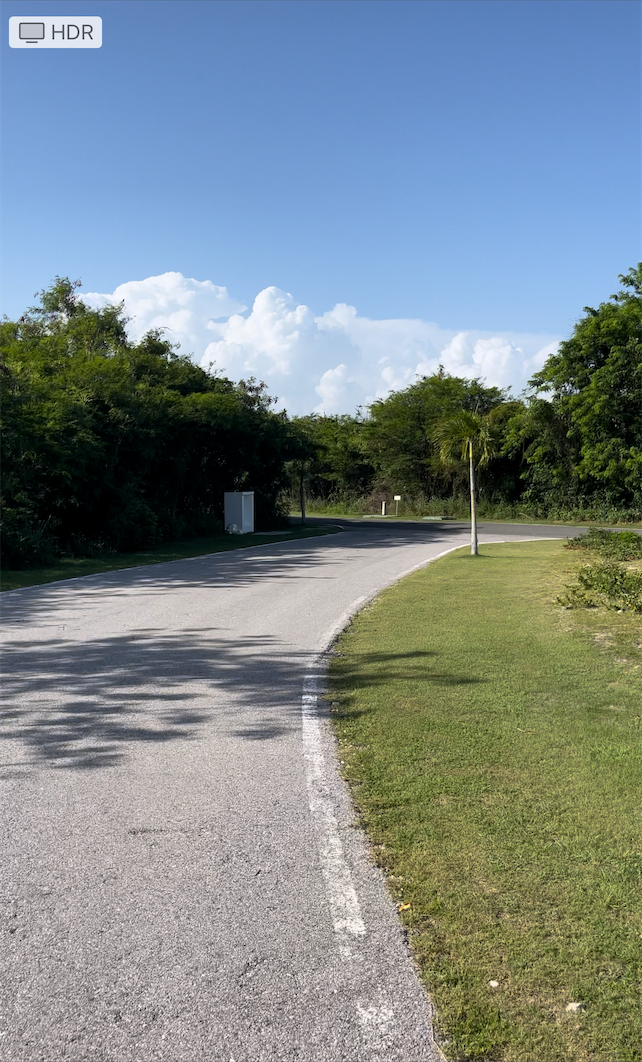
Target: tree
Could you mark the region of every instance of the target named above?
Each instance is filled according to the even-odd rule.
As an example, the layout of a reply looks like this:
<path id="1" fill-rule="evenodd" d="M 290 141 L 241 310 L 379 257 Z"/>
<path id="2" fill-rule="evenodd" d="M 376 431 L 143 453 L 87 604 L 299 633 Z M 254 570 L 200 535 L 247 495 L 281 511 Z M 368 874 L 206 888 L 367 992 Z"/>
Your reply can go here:
<path id="1" fill-rule="evenodd" d="M 550 401 L 532 395 L 527 404 L 510 419 L 506 427 L 502 454 L 515 458 L 521 458 L 522 470 L 520 476 L 526 487 L 523 497 L 524 503 L 533 506 L 538 514 L 544 516 L 556 508 L 573 508 L 582 504 L 581 486 L 577 472 L 577 443 L 569 416 Z"/>
<path id="2" fill-rule="evenodd" d="M 421 379 L 409 387 L 373 404 L 365 428 L 368 449 L 380 479 L 411 495 L 421 493 L 428 497 L 444 495 L 448 490 L 457 490 L 462 485 L 459 466 L 442 462 L 434 433 L 437 424 L 445 418 L 454 416 L 460 411 L 475 411 L 484 414 L 506 402 L 508 395 L 497 387 L 486 387 L 478 380 L 468 380 L 451 376 L 441 368 L 438 373 Z"/>
<path id="3" fill-rule="evenodd" d="M 475 466 L 484 467 L 496 453 L 497 444 L 490 425 L 488 416 L 466 410 L 462 410 L 442 420 L 434 428 L 434 438 L 438 445 L 440 457 L 444 464 L 454 464 L 458 457 L 463 461 L 468 461 L 471 517 L 471 555 L 478 555 Z"/>
<path id="4" fill-rule="evenodd" d="M 367 492 L 371 486 L 374 470 L 365 446 L 364 419 L 361 415 L 312 415 L 294 418 L 292 422 L 293 428 L 303 433 L 312 448 L 306 468 L 306 473 L 311 494 L 319 498 L 327 499 L 334 496 L 357 495 Z"/>
<path id="5" fill-rule="evenodd" d="M 319 452 L 320 446 L 310 435 L 301 419 L 296 419 L 291 424 L 291 458 L 288 462 L 286 468 L 291 482 L 298 489 L 301 514 L 301 522 L 304 526 L 306 519 L 306 481 L 309 481 L 310 473 Z"/>
<path id="6" fill-rule="evenodd" d="M 619 278 L 624 287 L 596 309 L 585 307 L 585 316 L 575 325 L 572 337 L 560 344 L 558 352 L 550 356 L 541 371 L 528 382 L 532 392 L 527 411 L 512 424 L 507 448 L 522 448 L 526 465 L 524 476 L 529 500 L 561 504 L 600 498 L 610 506 L 642 508 L 642 262 Z"/>
<path id="7" fill-rule="evenodd" d="M 221 524 L 224 491 L 250 489 L 255 491 L 257 523 L 264 525 L 283 518 L 280 497 L 287 480 L 285 464 L 298 451 L 286 413 L 275 413 L 264 385 L 252 380 L 236 382 L 209 374 L 173 348 L 160 331 L 150 331 L 135 345 L 128 341 L 122 307 L 87 308 L 76 294 L 77 283 L 60 278 L 19 321 L 0 323 L 0 381 L 2 397 L 4 563 L 8 566 L 43 562 L 53 555 L 150 548 L 165 540 L 212 532 Z"/>

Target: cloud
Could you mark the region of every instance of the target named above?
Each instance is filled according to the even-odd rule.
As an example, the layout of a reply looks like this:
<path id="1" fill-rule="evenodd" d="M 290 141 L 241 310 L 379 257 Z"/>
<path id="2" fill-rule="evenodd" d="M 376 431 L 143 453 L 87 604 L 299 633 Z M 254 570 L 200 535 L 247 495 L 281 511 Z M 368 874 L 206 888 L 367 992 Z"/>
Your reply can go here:
<path id="1" fill-rule="evenodd" d="M 209 322 L 208 328 L 215 338 L 209 343 L 200 362 L 205 366 L 211 361 L 225 366 L 227 371 L 233 372 L 232 366 L 245 372 L 262 371 L 269 376 L 291 376 L 301 354 L 314 348 L 317 331 L 312 313 L 305 305 L 296 305 L 292 296 L 275 287 L 269 287 L 258 293 L 248 318 L 236 312 L 224 323 Z"/>
<path id="2" fill-rule="evenodd" d="M 97 308 L 107 304 L 124 302 L 126 315 L 130 318 L 127 334 L 136 342 L 148 330 L 158 328 L 166 329 L 166 337 L 174 343 L 180 344 L 181 352 L 200 357 L 208 341 L 208 324 L 212 319 L 228 318 L 231 314 L 242 312 L 247 307 L 229 296 L 226 288 L 217 286 L 208 280 L 203 281 L 187 278 L 178 272 L 170 272 L 140 281 L 131 281 L 121 284 L 111 294 L 83 293 L 81 298 L 87 305 Z"/>
<path id="3" fill-rule="evenodd" d="M 358 382 L 351 374 L 346 364 L 342 363 L 332 369 L 328 369 L 324 372 L 315 390 L 321 400 L 314 409 L 318 412 L 352 412 L 364 401 Z"/>
<path id="4" fill-rule="evenodd" d="M 420 319 L 373 319 L 360 316 L 354 306 L 339 304 L 319 316 L 274 285 L 259 292 L 248 314 L 244 306 L 229 296 L 227 289 L 174 272 L 120 285 L 111 295 L 92 293 L 81 296 L 91 306 L 124 301 L 126 313 L 132 318 L 127 330 L 134 341 L 150 328 L 167 327 L 167 336 L 207 369 L 211 366 L 236 380 L 253 376 L 266 381 L 270 393 L 279 397 L 279 407 L 296 414 L 315 412 L 346 413 L 411 384 L 419 377 L 436 372 L 440 364 L 452 375 L 483 379 L 488 386 L 510 387 L 517 396 L 535 371 L 542 367 L 548 355 L 556 350 L 560 337 L 523 333 L 448 330 Z"/>

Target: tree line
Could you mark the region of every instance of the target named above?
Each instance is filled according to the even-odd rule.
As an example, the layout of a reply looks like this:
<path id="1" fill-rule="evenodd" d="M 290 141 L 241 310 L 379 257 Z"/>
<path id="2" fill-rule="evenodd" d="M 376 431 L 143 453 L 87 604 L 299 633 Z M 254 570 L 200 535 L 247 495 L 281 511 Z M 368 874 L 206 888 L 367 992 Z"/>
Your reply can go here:
<path id="1" fill-rule="evenodd" d="M 299 441 L 285 413 L 275 412 L 263 385 L 252 380 L 236 382 L 206 372 L 185 356 L 180 356 L 160 331 L 150 331 L 137 343 L 128 342 L 123 307 L 88 308 L 75 293 L 79 283 L 59 278 L 17 322 L 4 320 L 0 326 L 3 466 L 2 484 L 3 562 L 6 567 L 45 563 L 54 557 L 152 548 L 160 543 L 222 530 L 224 490 L 254 489 L 256 520 L 265 527 L 284 519 L 283 491 L 289 481 L 286 464 L 298 454 Z"/>
<path id="2" fill-rule="evenodd" d="M 532 378 L 524 395 L 517 400 L 507 391 L 450 375 L 443 370 L 379 401 L 354 416 L 306 416 L 293 421 L 311 443 L 310 453 L 297 466 L 306 483 L 312 505 L 318 509 L 347 508 L 373 511 L 381 502 L 401 493 L 405 512 L 418 513 L 439 510 L 445 515 L 462 515 L 468 503 L 469 464 L 464 446 L 458 460 L 453 445 L 444 445 L 446 438 L 464 440 L 462 414 L 477 417 L 477 473 L 479 502 L 485 515 L 509 516 L 521 513 L 539 518 L 639 521 L 642 517 L 642 267 L 641 263 L 619 278 L 623 288 L 596 309 L 586 307 L 571 336 Z"/>
<path id="3" fill-rule="evenodd" d="M 152 548 L 159 543 L 222 530 L 224 490 L 254 489 L 258 527 L 278 526 L 303 492 L 317 510 L 375 511 L 382 501 L 402 494 L 402 512 L 418 515 L 438 509 L 444 515 L 465 515 L 473 476 L 481 514 L 635 521 L 642 519 L 642 263 L 620 278 L 623 288 L 596 309 L 586 307 L 572 334 L 531 380 L 527 392 L 517 400 L 507 391 L 438 371 L 352 415 L 290 417 L 276 409 L 263 384 L 211 375 L 177 352 L 161 331 L 149 331 L 137 344 L 128 340 L 123 306 L 90 309 L 77 294 L 78 283 L 60 277 L 19 320 L 0 322 L 0 378 L 2 409 L 2 514 L 4 567 L 42 564 L 57 556 Z"/>

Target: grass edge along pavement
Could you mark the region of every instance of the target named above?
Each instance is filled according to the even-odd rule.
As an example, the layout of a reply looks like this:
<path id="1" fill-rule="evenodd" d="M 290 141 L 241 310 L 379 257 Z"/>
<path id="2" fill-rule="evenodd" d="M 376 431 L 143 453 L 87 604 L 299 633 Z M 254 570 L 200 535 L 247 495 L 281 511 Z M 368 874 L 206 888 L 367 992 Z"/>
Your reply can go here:
<path id="1" fill-rule="evenodd" d="M 437 1040 L 448 1059 L 517 1062 L 631 1062 L 641 1059 L 638 974 L 641 930 L 634 917 L 639 872 L 639 739 L 642 644 L 639 615 L 602 610 L 565 610 L 555 598 L 582 561 L 560 541 L 485 544 L 479 557 L 471 557 L 466 546 L 439 559 L 384 592 L 354 619 L 336 644 L 328 681 L 339 754 L 356 810 L 398 908 L 419 973 L 435 1005 Z"/>
<path id="2" fill-rule="evenodd" d="M 57 581 L 147 565 L 192 558 L 227 551 L 250 548 L 282 541 L 292 541 L 342 532 L 342 528 L 330 524 L 321 528 L 291 527 L 275 531 L 238 535 L 232 535 L 224 533 L 178 542 L 168 543 L 153 550 L 124 553 L 113 553 L 91 558 L 65 558 L 57 560 L 46 566 L 21 569 L 0 571 L 0 591 L 8 591 Z"/>

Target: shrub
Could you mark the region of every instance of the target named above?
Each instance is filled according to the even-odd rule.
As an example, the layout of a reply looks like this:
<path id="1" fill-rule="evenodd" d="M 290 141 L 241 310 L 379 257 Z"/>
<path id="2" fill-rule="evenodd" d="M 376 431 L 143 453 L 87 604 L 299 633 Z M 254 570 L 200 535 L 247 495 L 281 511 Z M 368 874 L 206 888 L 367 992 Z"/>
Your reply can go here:
<path id="1" fill-rule="evenodd" d="M 583 565 L 578 574 L 577 584 L 567 584 L 564 594 L 557 598 L 558 603 L 569 609 L 605 607 L 610 610 L 642 612 L 642 571 L 628 569 L 623 565 L 614 561 Z"/>
<path id="2" fill-rule="evenodd" d="M 592 526 L 587 532 L 568 540 L 565 548 L 574 550 L 579 549 L 585 549 L 598 553 L 600 556 L 614 560 L 634 560 L 642 557 L 642 536 L 633 531 L 612 531 Z"/>

